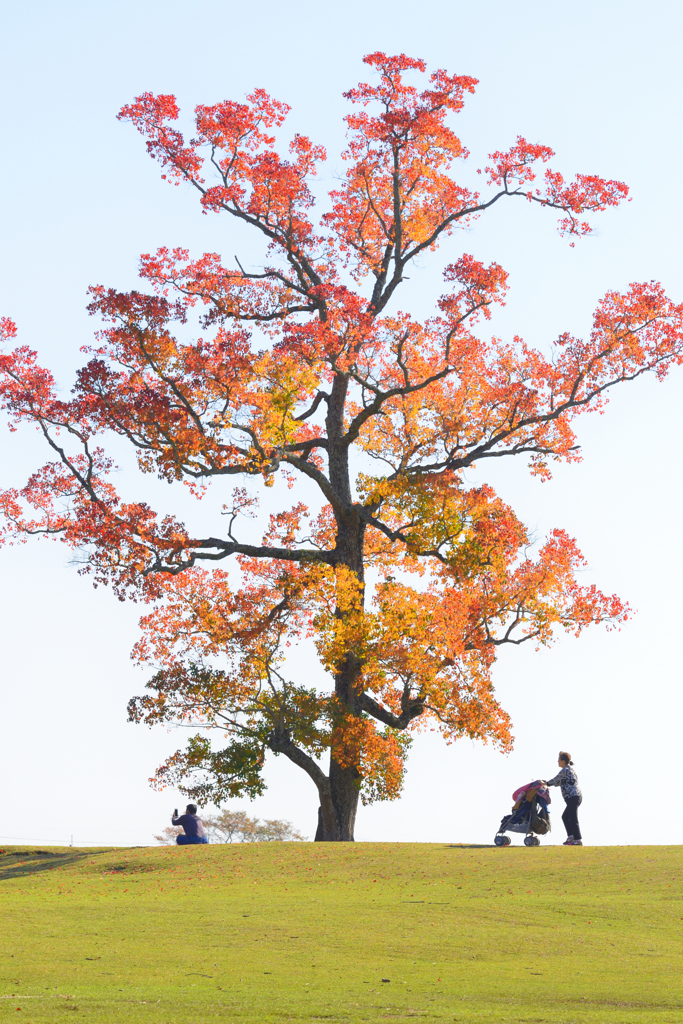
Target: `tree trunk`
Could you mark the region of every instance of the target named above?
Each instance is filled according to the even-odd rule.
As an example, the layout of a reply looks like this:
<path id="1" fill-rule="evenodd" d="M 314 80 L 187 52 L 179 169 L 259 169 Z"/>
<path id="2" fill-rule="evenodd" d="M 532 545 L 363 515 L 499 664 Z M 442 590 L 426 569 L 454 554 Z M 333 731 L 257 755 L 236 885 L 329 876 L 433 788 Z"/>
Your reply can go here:
<path id="1" fill-rule="evenodd" d="M 333 821 L 329 823 L 329 816 L 324 815 L 322 805 L 318 812 L 318 825 L 315 837 L 316 842 L 332 841 L 337 842 L 354 841 L 355 820 L 360 793 L 359 786 L 359 774 L 355 768 L 342 768 L 335 761 L 331 761 L 330 770 L 330 795 L 333 812 Z"/>
<path id="2" fill-rule="evenodd" d="M 343 506 L 335 508 L 337 532 L 335 549 L 339 565 L 344 565 L 355 574 L 362 588 L 364 583 L 364 547 L 365 525 L 354 506 L 350 483 L 348 460 L 348 445 L 343 441 L 344 427 L 344 409 L 348 388 L 348 377 L 340 373 L 335 376 L 329 399 L 326 426 L 330 443 L 328 450 L 330 482 Z M 360 773 L 355 766 L 342 766 L 331 754 L 328 791 L 321 798 L 315 841 L 354 841 L 355 820 L 360 792 Z M 356 716 L 361 716 L 361 695 L 357 686 L 362 672 L 362 665 L 354 650 L 348 650 L 336 673 L 335 682 L 335 695 L 347 712 Z M 336 613 L 340 617 L 347 614 L 338 607 Z"/>
<path id="3" fill-rule="evenodd" d="M 355 822 L 360 792 L 361 775 L 356 765 L 340 763 L 334 756 L 334 732 L 333 728 L 333 746 L 330 758 L 329 788 L 325 796 L 321 796 L 321 804 L 316 841 L 354 841 Z M 361 691 L 358 686 L 362 670 L 362 665 L 355 651 L 349 650 L 335 677 L 335 695 L 346 711 L 355 717 L 361 715 Z M 343 729 L 343 724 L 336 728 Z"/>

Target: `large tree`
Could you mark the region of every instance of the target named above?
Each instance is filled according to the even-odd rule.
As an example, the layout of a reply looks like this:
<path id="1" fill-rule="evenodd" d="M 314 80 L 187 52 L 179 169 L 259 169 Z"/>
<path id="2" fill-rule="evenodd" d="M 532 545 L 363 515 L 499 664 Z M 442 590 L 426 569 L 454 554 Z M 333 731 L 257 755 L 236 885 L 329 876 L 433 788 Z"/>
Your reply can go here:
<path id="1" fill-rule="evenodd" d="M 547 167 L 553 151 L 522 139 L 488 157 L 482 195 L 458 183 L 454 172 L 468 154 L 449 124 L 477 83 L 473 78 L 434 71 L 421 92 L 411 82 L 426 71 L 422 60 L 374 53 L 364 59 L 378 78 L 349 91 L 347 170 L 314 223 L 312 177 L 325 152 L 298 134 L 283 158 L 274 145 L 289 108 L 258 89 L 241 102 L 196 107 L 196 137 L 188 142 L 174 126 L 179 114 L 174 96 L 143 94 L 119 114 L 139 130 L 167 180 L 194 188 L 203 211 L 238 220 L 264 241 L 265 258 L 259 269 L 166 247 L 140 259 L 144 292 L 93 287 L 91 311 L 105 322 L 97 345 L 65 400 L 31 350 L 21 346 L 0 357 L 1 393 L 12 424 L 35 423 L 54 455 L 21 489 L 2 495 L 6 538 L 57 534 L 80 553 L 83 569 L 118 592 L 151 601 L 136 654 L 155 669 L 146 694 L 130 702 L 134 721 L 197 724 L 201 730 L 158 770 L 158 784 L 174 782 L 204 801 L 262 792 L 265 752 L 283 755 L 307 773 L 319 792 L 318 840 L 352 840 L 358 800 L 391 799 L 399 794 L 410 733 L 430 726 L 450 741 L 465 735 L 510 746 L 509 719 L 494 697 L 490 674 L 498 649 L 506 644 L 547 643 L 556 626 L 578 633 L 591 622 L 618 623 L 626 613 L 620 601 L 576 582 L 582 558 L 572 538 L 555 529 L 532 556 L 525 527 L 489 486 L 467 487 L 462 472 L 489 459 L 519 456 L 544 477 L 554 461 L 579 459 L 571 423 L 581 411 L 603 407 L 609 387 L 652 370 L 659 377 L 682 358 L 683 312 L 656 283 L 635 284 L 600 301 L 588 340 L 562 335 L 547 353 L 475 332 L 506 294 L 506 272 L 459 252 L 445 268 L 446 292 L 431 317 L 421 322 L 396 308 L 397 293 L 411 266 L 460 228 L 510 202 L 560 211 L 560 230 L 572 241 L 591 230 L 585 218 L 623 200 L 626 186 L 588 174 L 569 182 Z M 189 487 L 192 497 L 210 502 L 217 512 L 215 534 L 204 537 L 170 514 L 160 518 L 145 502 L 123 500 L 111 481 L 112 462 L 96 439 L 113 432 L 134 446 L 140 470 Z M 283 504 L 258 536 L 253 534 L 259 485 L 270 487 L 278 476 L 296 490 L 271 490 Z M 309 646 L 310 671 L 294 673 L 287 655 L 297 642 Z M 242 479 L 213 505 L 228 476 Z M 16 329 L 5 319 L 2 332 L 10 342 Z"/>

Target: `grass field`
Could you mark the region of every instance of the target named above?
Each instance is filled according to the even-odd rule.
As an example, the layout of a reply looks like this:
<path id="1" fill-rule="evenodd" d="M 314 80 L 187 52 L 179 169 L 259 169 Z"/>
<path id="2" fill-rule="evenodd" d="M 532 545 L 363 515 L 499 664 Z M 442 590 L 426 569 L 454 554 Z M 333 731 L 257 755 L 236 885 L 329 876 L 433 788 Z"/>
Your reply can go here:
<path id="1" fill-rule="evenodd" d="M 434 1021 L 481 1022 L 582 1022 L 683 1022 L 683 916 L 681 847 L 651 847 L 503 849 L 429 844 L 271 844 L 101 850 L 6 848 L 0 856 L 0 1021 L 53 1022 L 72 1018 L 96 1022 L 147 1022 L 195 1024 L 202 1022 Z"/>

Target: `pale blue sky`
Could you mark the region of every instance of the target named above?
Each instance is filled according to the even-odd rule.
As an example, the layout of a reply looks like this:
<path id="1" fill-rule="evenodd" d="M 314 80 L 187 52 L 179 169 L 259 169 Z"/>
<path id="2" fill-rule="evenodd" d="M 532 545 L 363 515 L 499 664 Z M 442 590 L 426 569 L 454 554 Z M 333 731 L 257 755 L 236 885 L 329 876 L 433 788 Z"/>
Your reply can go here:
<path id="1" fill-rule="evenodd" d="M 681 172 L 681 6 L 673 3 L 434 2 L 262 3 L 188 2 L 43 3 L 2 5 L 0 64 L 3 158 L 0 162 L 0 312 L 17 320 L 22 341 L 38 349 L 66 387 L 94 328 L 84 310 L 89 283 L 134 287 L 138 254 L 166 244 L 258 258 L 258 249 L 221 219 L 202 217 L 192 193 L 165 185 L 132 128 L 116 121 L 116 110 L 140 91 L 174 92 L 184 110 L 264 87 L 293 106 L 289 126 L 327 145 L 330 159 L 319 186 L 324 191 L 340 169 L 345 105 L 340 93 L 363 77 L 362 54 L 378 49 L 424 57 L 430 65 L 481 79 L 457 125 L 476 165 L 520 134 L 555 148 L 557 167 L 622 179 L 631 186 L 633 202 L 596 220 L 597 234 L 571 248 L 555 234 L 554 218 L 520 207 L 501 211 L 466 234 L 458 234 L 414 276 L 401 305 L 425 313 L 438 289 L 440 267 L 463 251 L 500 262 L 511 272 L 511 298 L 495 328 L 543 345 L 562 331 L 586 332 L 595 303 L 608 287 L 624 288 L 632 280 L 661 279 L 673 297 L 683 300 Z M 580 427 L 585 463 L 561 469 L 549 485 L 531 480 L 521 465 L 500 467 L 491 479 L 540 537 L 554 525 L 575 534 L 591 565 L 586 578 L 630 601 L 639 613 L 621 632 L 560 641 L 550 652 L 513 651 L 501 658 L 496 674 L 498 693 L 515 720 L 516 751 L 508 758 L 465 742 L 448 749 L 428 736 L 415 745 L 404 800 L 359 812 L 359 839 L 490 841 L 512 790 L 532 776 L 549 774 L 561 745 L 574 753 L 586 794 L 583 812 L 587 842 L 683 842 L 677 783 L 681 697 L 679 579 L 683 565 L 680 525 L 683 369 L 662 385 L 647 381 L 623 388 L 603 417 L 587 418 Z M 2 570 L 0 756 L 0 838 L 146 843 L 164 824 L 176 795 L 155 795 L 146 779 L 180 737 L 126 725 L 125 702 L 145 681 L 129 660 L 138 611 L 80 578 L 60 545 L 37 543 L 0 553 Z M 260 816 L 289 817 L 306 834 L 314 832 L 315 800 L 309 781 L 280 759 L 270 773 L 271 789 L 249 809 Z M 19 483 L 45 456 L 33 436 L 0 434 L 0 483 Z M 652 781 L 675 793 L 676 812 L 650 797 Z M 558 815 L 553 843 L 563 839 Z"/>

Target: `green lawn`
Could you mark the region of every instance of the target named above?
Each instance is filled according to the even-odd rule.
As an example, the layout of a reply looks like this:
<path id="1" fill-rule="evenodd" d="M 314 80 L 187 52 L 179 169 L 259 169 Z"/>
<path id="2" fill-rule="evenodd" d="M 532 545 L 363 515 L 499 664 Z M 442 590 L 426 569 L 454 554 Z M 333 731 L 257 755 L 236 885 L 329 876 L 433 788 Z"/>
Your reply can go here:
<path id="1" fill-rule="evenodd" d="M 0 855 L 0 1020 L 58 1023 L 70 1012 L 96 1024 L 115 1022 L 352 1022 L 359 1021 L 558 1022 L 683 1022 L 683 919 L 681 847 L 499 848 L 426 844 L 274 844 L 92 850 L 7 848 Z"/>

